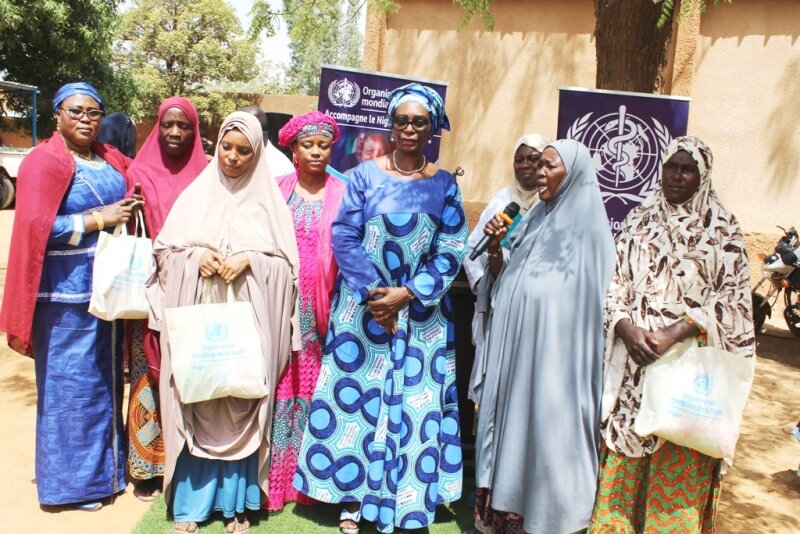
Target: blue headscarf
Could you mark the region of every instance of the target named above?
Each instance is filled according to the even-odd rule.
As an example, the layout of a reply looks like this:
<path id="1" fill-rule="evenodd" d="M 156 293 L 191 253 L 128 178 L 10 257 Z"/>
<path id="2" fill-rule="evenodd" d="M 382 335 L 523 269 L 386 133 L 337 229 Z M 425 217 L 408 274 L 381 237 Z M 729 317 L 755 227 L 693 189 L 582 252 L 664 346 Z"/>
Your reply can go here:
<path id="1" fill-rule="evenodd" d="M 432 128 L 432 133 L 438 133 L 442 128 L 450 130 L 450 124 L 444 106 L 443 101 L 439 94 L 429 87 L 416 83 L 412 83 L 399 87 L 390 93 L 389 98 L 388 117 L 391 120 L 397 108 L 403 103 L 410 101 L 416 102 L 422 105 L 430 113 Z"/>
<path id="2" fill-rule="evenodd" d="M 95 88 L 91 85 L 85 82 L 76 82 L 63 85 L 57 92 L 53 100 L 53 111 L 56 113 L 63 101 L 72 96 L 80 94 L 89 96 L 98 102 L 101 110 L 104 110 L 104 102 Z"/>

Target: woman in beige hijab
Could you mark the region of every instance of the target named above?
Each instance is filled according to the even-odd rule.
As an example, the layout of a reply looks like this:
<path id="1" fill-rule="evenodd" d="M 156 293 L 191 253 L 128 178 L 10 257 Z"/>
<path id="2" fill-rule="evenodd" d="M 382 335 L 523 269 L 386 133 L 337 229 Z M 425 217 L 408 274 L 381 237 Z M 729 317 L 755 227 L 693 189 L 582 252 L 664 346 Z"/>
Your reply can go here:
<path id="1" fill-rule="evenodd" d="M 236 111 L 223 122 L 214 159 L 177 199 L 154 246 L 159 273 L 149 288 L 152 328 L 161 331 L 162 359 L 160 386 L 166 461 L 164 481 L 165 495 L 175 522 L 175 532 L 193 532 L 216 510 L 226 518 L 226 531 L 241 533 L 250 529 L 244 510 L 258 510 L 267 488 L 270 435 L 275 386 L 292 348 L 300 348 L 293 338 L 298 254 L 290 213 L 265 160 L 260 123 L 254 116 Z M 163 309 L 198 304 L 205 279 L 211 281 L 213 302 L 225 300 L 226 284 L 232 284 L 237 301 L 246 301 L 252 305 L 267 367 L 267 396 L 256 400 L 229 397 L 189 404 L 182 403 L 173 379 L 169 339 L 163 319 Z"/>

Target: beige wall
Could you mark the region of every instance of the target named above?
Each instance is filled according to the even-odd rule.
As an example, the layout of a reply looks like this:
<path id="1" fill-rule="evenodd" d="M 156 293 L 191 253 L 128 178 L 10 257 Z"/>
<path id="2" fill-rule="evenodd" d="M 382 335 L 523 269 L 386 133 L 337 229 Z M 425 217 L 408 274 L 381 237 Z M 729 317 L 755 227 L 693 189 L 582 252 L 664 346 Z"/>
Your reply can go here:
<path id="1" fill-rule="evenodd" d="M 317 109 L 317 105 L 318 97 L 314 96 L 290 95 L 276 95 L 264 94 L 261 98 L 258 104 L 261 109 L 267 112 L 287 113 L 293 115 L 300 115 Z"/>
<path id="2" fill-rule="evenodd" d="M 738 217 L 747 231 L 778 233 L 774 225 L 800 225 L 800 127 L 800 91 L 797 86 L 800 75 L 800 3 L 795 0 L 736 0 L 731 4 L 710 8 L 701 20 L 692 97 L 689 131 L 705 140 L 712 148 L 715 156 L 714 183 L 724 202 Z"/>
<path id="3" fill-rule="evenodd" d="M 447 105 L 454 132 L 445 134 L 440 163 L 446 168 L 462 167 L 467 171 L 461 182 L 466 202 L 486 202 L 511 176 L 511 145 L 520 134 L 531 130 L 554 136 L 557 122 L 558 86 L 595 87 L 594 15 L 592 0 L 493 0 L 494 32 L 485 32 L 479 20 L 460 32 L 456 30 L 464 15 L 450 0 L 401 0 L 401 10 L 386 19 L 384 32 L 381 17 L 369 17 L 365 67 L 449 82 Z M 794 127 L 800 118 L 800 93 L 795 86 L 800 77 L 800 3 L 796 0 L 737 0 L 731 4 L 713 6 L 699 19 L 690 15 L 675 34 L 668 90 L 691 97 L 689 133 L 702 138 L 711 146 L 715 156 L 714 181 L 723 200 L 739 218 L 747 232 L 773 232 L 776 224 L 800 226 L 800 128 Z"/>
<path id="4" fill-rule="evenodd" d="M 510 146 L 525 132 L 536 131 L 553 136 L 556 130 L 558 85 L 593 86 L 595 75 L 595 56 L 592 36 L 594 21 L 592 0 L 563 1 L 559 0 L 495 0 L 495 32 L 485 32 L 480 21 L 473 22 L 467 29 L 456 31 L 464 15 L 450 0 L 403 0 L 399 11 L 387 20 L 381 70 L 449 82 L 446 107 L 454 130 L 444 135 L 440 164 L 446 168 L 464 167 L 465 175 L 461 180 L 464 198 L 469 201 L 488 201 L 499 187 L 512 179 Z M 565 9 L 567 3 L 575 5 Z"/>

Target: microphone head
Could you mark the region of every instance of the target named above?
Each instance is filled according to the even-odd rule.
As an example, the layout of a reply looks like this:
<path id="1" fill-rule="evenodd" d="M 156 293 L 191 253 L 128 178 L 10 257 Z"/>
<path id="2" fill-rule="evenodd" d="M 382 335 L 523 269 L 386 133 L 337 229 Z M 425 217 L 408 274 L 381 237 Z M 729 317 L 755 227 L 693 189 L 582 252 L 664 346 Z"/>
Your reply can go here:
<path id="1" fill-rule="evenodd" d="M 503 212 L 505 214 L 512 219 L 517 216 L 520 210 L 520 206 L 514 202 L 510 202 L 505 208 Z"/>

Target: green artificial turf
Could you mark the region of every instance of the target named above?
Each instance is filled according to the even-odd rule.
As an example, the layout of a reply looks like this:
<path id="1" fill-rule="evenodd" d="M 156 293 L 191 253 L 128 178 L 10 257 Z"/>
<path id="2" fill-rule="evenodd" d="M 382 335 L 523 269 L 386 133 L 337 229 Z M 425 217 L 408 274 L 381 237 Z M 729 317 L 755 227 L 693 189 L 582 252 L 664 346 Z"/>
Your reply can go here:
<path id="1" fill-rule="evenodd" d="M 342 505 L 323 504 L 312 506 L 299 506 L 289 503 L 282 512 L 261 513 L 249 512 L 248 516 L 251 522 L 250 534 L 301 534 L 334 533 L 338 532 L 338 517 Z M 428 528 L 413 532 L 421 534 L 450 534 L 461 533 L 473 527 L 472 510 L 466 503 L 466 497 L 448 506 L 439 506 L 436 515 L 436 522 Z M 158 497 L 134 530 L 134 534 L 173 534 L 173 522 L 167 518 L 166 505 L 163 497 Z M 214 514 L 210 520 L 200 524 L 199 534 L 224 534 L 224 525 L 219 514 Z M 360 531 L 363 534 L 373 534 L 377 532 L 373 524 L 364 522 Z"/>

